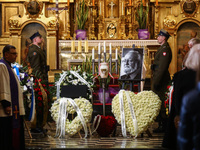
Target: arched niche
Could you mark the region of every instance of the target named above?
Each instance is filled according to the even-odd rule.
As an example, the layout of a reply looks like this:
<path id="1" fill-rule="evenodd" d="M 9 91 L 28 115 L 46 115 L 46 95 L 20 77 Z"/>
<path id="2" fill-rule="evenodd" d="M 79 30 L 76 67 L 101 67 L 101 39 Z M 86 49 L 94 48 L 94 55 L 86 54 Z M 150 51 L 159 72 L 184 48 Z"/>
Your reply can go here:
<path id="1" fill-rule="evenodd" d="M 198 37 L 200 37 L 200 27 L 198 23 L 190 21 L 186 22 L 185 22 L 181 24 L 178 28 L 177 33 L 177 71 L 181 70 L 182 68 L 182 62 L 187 52 L 189 51 L 188 42 L 191 38 Z"/>
<path id="2" fill-rule="evenodd" d="M 21 62 L 23 62 L 23 60 L 26 60 L 26 56 L 28 52 L 28 48 L 26 44 L 27 42 L 30 43 L 30 38 L 34 33 L 39 32 L 42 36 L 44 40 L 44 45 L 41 46 L 46 50 L 47 50 L 47 43 L 46 45 L 47 41 L 47 34 L 46 29 L 40 24 L 35 22 L 31 22 L 33 23 L 26 24 L 21 31 Z"/>

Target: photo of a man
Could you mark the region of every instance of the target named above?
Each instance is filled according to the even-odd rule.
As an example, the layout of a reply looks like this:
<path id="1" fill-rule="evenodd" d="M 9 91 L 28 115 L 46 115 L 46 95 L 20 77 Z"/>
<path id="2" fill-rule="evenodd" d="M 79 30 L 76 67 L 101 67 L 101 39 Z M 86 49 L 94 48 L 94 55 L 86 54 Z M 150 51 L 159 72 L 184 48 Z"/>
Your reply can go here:
<path id="1" fill-rule="evenodd" d="M 143 49 L 129 49 L 131 48 L 127 49 L 125 48 L 124 50 L 123 48 L 122 56 L 123 54 L 121 61 L 121 70 L 120 75 L 121 79 L 141 79 L 142 70 L 143 58 Z"/>

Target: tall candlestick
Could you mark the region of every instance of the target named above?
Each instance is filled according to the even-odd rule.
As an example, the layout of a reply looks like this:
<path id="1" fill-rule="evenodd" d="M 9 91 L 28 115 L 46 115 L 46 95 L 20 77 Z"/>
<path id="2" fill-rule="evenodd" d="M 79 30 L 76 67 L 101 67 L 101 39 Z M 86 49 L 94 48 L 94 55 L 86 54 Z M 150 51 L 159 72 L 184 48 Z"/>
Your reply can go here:
<path id="1" fill-rule="evenodd" d="M 94 59 L 94 47 L 92 50 L 92 59 Z"/>
<path id="2" fill-rule="evenodd" d="M 76 41 L 72 40 L 71 45 L 71 53 L 74 53 L 75 51 L 75 42 Z"/>
<path id="3" fill-rule="evenodd" d="M 124 15 L 123 10 L 124 12 L 123 8 L 124 6 L 123 5 L 123 0 L 122 3 L 122 15 Z"/>
<path id="4" fill-rule="evenodd" d="M 117 57 L 115 57 L 117 61 L 118 57 L 118 49 L 116 47 L 116 54 L 115 52 L 116 56 Z"/>
<path id="5" fill-rule="evenodd" d="M 101 14 L 101 1 L 100 3 L 100 16 Z"/>
<path id="6" fill-rule="evenodd" d="M 82 51 L 82 49 L 81 40 L 78 40 L 78 53 L 81 53 Z"/>
<path id="7" fill-rule="evenodd" d="M 158 0 L 156 0 L 156 6 L 158 6 Z"/>
<path id="8" fill-rule="evenodd" d="M 129 6 L 131 6 L 131 0 L 129 0 Z"/>
<path id="9" fill-rule="evenodd" d="M 67 6 L 68 5 L 69 7 L 70 3 L 69 1 L 71 0 L 68 0 Z"/>
<path id="10" fill-rule="evenodd" d="M 85 53 L 88 53 L 88 40 L 85 40 Z"/>
<path id="11" fill-rule="evenodd" d="M 98 54 L 100 54 L 101 50 L 101 46 L 99 42 L 98 47 Z"/>
<path id="12" fill-rule="evenodd" d="M 93 6 L 95 6 L 95 0 L 93 0 Z"/>
<path id="13" fill-rule="evenodd" d="M 109 47 L 110 48 L 109 51 L 110 49 L 109 53 L 112 54 L 112 46 L 110 42 Z"/>
<path id="14" fill-rule="evenodd" d="M 106 42 L 104 40 L 104 53 L 106 53 Z"/>

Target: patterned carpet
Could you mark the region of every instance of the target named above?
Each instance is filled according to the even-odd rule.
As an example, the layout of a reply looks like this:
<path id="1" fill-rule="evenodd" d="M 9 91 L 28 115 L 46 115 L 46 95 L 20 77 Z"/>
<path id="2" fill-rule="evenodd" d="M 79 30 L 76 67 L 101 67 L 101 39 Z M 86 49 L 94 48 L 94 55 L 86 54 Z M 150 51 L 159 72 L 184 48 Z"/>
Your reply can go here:
<path id="1" fill-rule="evenodd" d="M 76 149 L 105 149 L 103 150 L 110 149 L 137 149 L 141 150 L 146 149 L 152 149 L 162 150 L 161 144 L 162 144 L 163 133 L 152 133 L 152 129 L 158 125 L 156 123 L 151 127 L 149 129 L 152 134 L 152 137 L 150 137 L 145 133 L 142 135 L 140 135 L 135 139 L 128 134 L 128 138 L 124 138 L 121 133 L 121 126 L 117 126 L 117 130 L 115 136 L 109 137 L 99 137 L 97 133 L 94 133 L 93 135 L 86 138 L 80 138 L 78 134 L 72 137 L 67 137 L 67 136 L 63 139 L 55 138 L 55 126 L 54 124 L 46 127 L 48 129 L 47 136 L 45 136 L 41 134 L 32 134 L 33 138 L 31 139 L 28 134 L 27 129 L 25 133 L 26 137 L 25 141 L 26 145 L 26 149 L 38 149 L 51 150 L 66 149 L 70 150 L 71 149 L 75 150 Z M 84 132 L 81 132 L 81 136 L 84 137 Z"/>

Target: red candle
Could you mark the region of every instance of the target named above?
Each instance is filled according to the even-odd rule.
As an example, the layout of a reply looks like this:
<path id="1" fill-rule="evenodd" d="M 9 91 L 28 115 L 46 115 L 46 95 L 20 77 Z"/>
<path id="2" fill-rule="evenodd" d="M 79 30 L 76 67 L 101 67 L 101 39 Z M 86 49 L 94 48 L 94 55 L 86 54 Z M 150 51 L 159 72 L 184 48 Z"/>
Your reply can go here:
<path id="1" fill-rule="evenodd" d="M 156 0 L 156 6 L 158 6 L 158 0 Z"/>
<path id="2" fill-rule="evenodd" d="M 68 5 L 69 7 L 70 3 L 70 0 L 68 0 L 67 6 Z"/>
<path id="3" fill-rule="evenodd" d="M 93 6 L 95 6 L 95 0 L 93 0 Z"/>
<path id="4" fill-rule="evenodd" d="M 131 0 L 129 0 L 129 6 L 131 6 Z"/>

